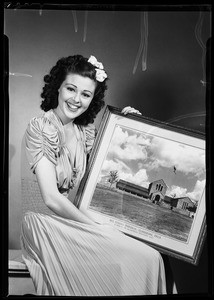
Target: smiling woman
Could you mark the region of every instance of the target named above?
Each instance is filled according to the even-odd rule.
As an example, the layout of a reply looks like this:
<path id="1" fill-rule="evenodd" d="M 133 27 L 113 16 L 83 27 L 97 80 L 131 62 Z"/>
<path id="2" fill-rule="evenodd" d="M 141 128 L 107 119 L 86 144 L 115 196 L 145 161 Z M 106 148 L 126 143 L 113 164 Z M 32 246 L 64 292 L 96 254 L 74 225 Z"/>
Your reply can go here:
<path id="1" fill-rule="evenodd" d="M 91 152 L 95 137 L 95 127 L 92 123 L 95 117 L 104 104 L 104 93 L 107 88 L 106 84 L 107 76 L 101 63 L 97 62 L 95 57 L 87 59 L 80 55 L 76 55 L 60 59 L 55 66 L 51 69 L 50 74 L 44 77 L 45 83 L 42 94 L 43 101 L 40 107 L 45 111 L 41 116 L 31 119 L 24 136 L 22 147 L 23 155 L 22 182 L 23 197 L 25 212 L 22 222 L 21 235 L 21 243 L 23 258 L 32 278 L 38 295 L 97 296 L 139 295 L 162 294 L 166 293 L 165 272 L 162 258 L 158 251 L 139 241 L 134 240 L 108 225 L 96 222 L 88 213 L 80 210 L 68 197 L 80 183 L 86 170 L 87 157 Z M 131 107 L 127 107 L 123 109 L 123 114 L 139 112 Z"/>

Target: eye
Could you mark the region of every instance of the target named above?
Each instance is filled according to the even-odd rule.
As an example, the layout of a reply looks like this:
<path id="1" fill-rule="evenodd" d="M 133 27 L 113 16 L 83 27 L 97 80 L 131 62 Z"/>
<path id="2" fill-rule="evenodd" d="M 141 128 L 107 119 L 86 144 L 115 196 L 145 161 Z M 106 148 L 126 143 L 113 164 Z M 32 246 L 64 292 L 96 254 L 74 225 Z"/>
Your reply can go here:
<path id="1" fill-rule="evenodd" d="M 86 98 L 88 98 L 92 95 L 86 94 L 88 93 L 83 93 L 83 96 Z"/>
<path id="2" fill-rule="evenodd" d="M 67 87 L 67 90 L 72 91 L 74 91 L 74 88 L 72 87 Z"/>

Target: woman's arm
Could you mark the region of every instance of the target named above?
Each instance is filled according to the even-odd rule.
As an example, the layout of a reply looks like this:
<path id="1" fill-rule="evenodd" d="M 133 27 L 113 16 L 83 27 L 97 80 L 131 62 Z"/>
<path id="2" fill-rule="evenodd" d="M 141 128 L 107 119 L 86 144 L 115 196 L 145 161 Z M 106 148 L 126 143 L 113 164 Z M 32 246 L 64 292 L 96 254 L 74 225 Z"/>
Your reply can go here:
<path id="1" fill-rule="evenodd" d="M 55 168 L 54 164 L 48 160 L 44 155 L 40 160 L 35 170 L 36 175 L 43 199 L 48 208 L 58 215 L 62 217 L 74 220 L 82 223 L 98 225 L 88 217 L 81 212 L 77 207 L 58 191 L 57 184 Z"/>

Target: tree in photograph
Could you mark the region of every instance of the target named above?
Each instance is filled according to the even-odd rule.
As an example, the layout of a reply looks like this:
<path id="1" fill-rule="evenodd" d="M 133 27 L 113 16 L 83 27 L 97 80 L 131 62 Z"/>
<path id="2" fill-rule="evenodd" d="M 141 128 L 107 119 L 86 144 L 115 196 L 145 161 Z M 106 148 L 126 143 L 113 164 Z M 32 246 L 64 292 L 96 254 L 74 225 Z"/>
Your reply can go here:
<path id="1" fill-rule="evenodd" d="M 110 183 L 110 188 L 111 188 L 113 183 L 117 182 L 119 178 L 118 177 L 118 171 L 116 170 L 112 171 L 110 171 L 109 174 L 108 182 Z"/>

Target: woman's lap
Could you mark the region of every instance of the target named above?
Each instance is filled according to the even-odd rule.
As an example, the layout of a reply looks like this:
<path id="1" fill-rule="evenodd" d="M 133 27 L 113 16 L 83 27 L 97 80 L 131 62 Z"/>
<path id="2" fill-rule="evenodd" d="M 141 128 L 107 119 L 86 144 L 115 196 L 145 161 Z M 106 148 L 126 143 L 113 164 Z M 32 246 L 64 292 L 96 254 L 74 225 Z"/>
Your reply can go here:
<path id="1" fill-rule="evenodd" d="M 25 260 L 28 260 L 28 265 L 33 274 L 31 266 L 33 260 L 37 264 L 37 268 L 41 267 L 40 277 L 43 272 L 46 281 L 48 280 L 54 295 L 89 295 L 93 296 L 98 295 L 139 295 L 165 293 L 165 274 L 162 259 L 159 252 L 147 245 L 113 229 L 105 229 L 103 226 L 97 227 L 65 219 L 60 217 L 33 213 L 29 212 L 24 217 L 22 224 L 22 245 Z M 35 284 L 38 285 L 38 277 L 34 274 L 31 275 L 35 277 Z"/>

